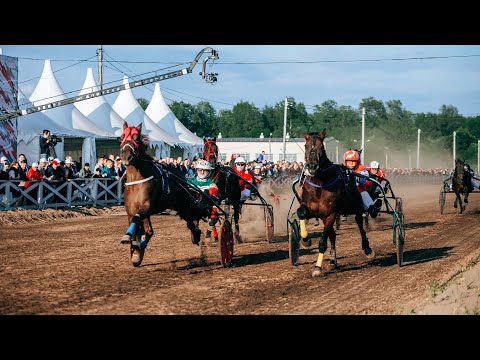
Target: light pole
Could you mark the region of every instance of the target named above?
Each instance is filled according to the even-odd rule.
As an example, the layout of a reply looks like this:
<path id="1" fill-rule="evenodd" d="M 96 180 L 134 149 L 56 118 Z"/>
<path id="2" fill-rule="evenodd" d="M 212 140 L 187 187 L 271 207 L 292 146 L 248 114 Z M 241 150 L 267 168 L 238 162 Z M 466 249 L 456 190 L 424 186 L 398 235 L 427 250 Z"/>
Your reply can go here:
<path id="1" fill-rule="evenodd" d="M 454 131 L 453 134 L 453 168 L 455 168 L 456 151 L 456 131 Z"/>
<path id="2" fill-rule="evenodd" d="M 362 138 L 361 147 L 362 151 L 361 156 L 361 162 L 363 165 L 364 161 L 365 149 L 364 150 L 365 143 L 364 138 L 365 140 L 365 109 L 363 106 L 362 111 Z"/>
<path id="3" fill-rule="evenodd" d="M 272 133 L 270 133 L 269 138 L 269 161 L 273 161 L 273 158 L 271 152 L 271 143 Z"/>
<path id="4" fill-rule="evenodd" d="M 420 135 L 421 131 L 422 130 L 418 129 L 418 133 L 417 146 L 417 157 L 416 168 L 418 169 L 420 168 L 420 164 L 419 160 L 420 160 L 419 156 L 420 148 Z"/>
<path id="5" fill-rule="evenodd" d="M 385 170 L 388 171 L 388 152 L 389 148 L 388 147 L 384 147 L 386 151 L 385 152 Z"/>
<path id="6" fill-rule="evenodd" d="M 336 161 L 337 165 L 339 163 L 338 152 L 338 145 L 339 141 L 338 140 L 334 140 L 336 141 Z M 479 143 L 480 145 L 480 140 Z"/>
<path id="7" fill-rule="evenodd" d="M 286 134 L 287 116 L 287 110 L 288 102 L 287 97 L 285 97 L 284 110 L 284 118 L 283 137 L 283 161 L 285 161 L 286 155 Z"/>

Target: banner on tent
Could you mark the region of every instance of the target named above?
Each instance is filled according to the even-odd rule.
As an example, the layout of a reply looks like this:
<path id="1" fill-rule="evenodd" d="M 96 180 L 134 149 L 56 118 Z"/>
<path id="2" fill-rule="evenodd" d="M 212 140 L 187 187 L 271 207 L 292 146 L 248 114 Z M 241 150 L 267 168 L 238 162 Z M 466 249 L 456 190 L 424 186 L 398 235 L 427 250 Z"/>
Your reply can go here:
<path id="1" fill-rule="evenodd" d="M 17 99 L 18 73 L 18 58 L 0 55 L 0 115 L 5 115 L 18 109 Z M 17 139 L 16 118 L 0 121 L 0 156 L 4 156 L 8 158 L 10 162 L 17 158 Z"/>

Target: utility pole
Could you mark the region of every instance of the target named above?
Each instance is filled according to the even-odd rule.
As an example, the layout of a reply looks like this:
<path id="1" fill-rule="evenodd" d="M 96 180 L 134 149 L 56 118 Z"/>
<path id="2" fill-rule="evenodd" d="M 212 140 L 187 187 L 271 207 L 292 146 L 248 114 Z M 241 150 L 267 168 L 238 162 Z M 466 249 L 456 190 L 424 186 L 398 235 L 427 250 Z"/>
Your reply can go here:
<path id="1" fill-rule="evenodd" d="M 270 133 L 269 138 L 269 159 L 270 157 L 269 161 L 273 161 L 273 158 L 271 152 L 271 143 L 272 135 L 274 134 Z"/>
<path id="2" fill-rule="evenodd" d="M 100 91 L 103 90 L 103 50 L 102 45 L 99 45 L 99 47 L 97 51 L 98 59 L 98 77 L 99 87 Z"/>
<path id="3" fill-rule="evenodd" d="M 339 163 L 338 152 L 338 145 L 339 141 L 338 140 L 334 140 L 336 141 L 336 161 L 337 165 Z"/>
<path id="4" fill-rule="evenodd" d="M 420 148 L 420 135 L 421 131 L 422 130 L 418 129 L 418 133 L 417 146 L 417 157 L 416 168 L 419 169 L 420 167 L 420 160 L 419 162 L 420 158 L 419 156 Z"/>
<path id="5" fill-rule="evenodd" d="M 453 134 L 453 168 L 455 168 L 456 151 L 456 131 L 454 131 Z"/>
<path id="6" fill-rule="evenodd" d="M 284 110 L 284 119 L 283 138 L 283 160 L 286 161 L 286 134 L 287 116 L 287 111 L 288 101 L 287 97 L 285 97 Z"/>
<path id="7" fill-rule="evenodd" d="M 365 145 L 364 141 L 365 137 L 365 109 L 363 106 L 362 111 L 362 134 L 361 147 L 362 151 L 361 156 L 361 163 L 364 164 L 365 152 L 364 145 Z"/>

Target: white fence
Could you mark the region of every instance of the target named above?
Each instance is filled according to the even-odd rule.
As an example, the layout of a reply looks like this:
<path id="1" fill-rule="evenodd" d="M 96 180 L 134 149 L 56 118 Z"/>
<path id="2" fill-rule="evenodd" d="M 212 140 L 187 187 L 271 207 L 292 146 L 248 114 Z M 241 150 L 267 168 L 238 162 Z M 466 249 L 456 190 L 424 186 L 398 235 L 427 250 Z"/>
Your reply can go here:
<path id="1" fill-rule="evenodd" d="M 123 185 L 119 180 L 95 178 L 84 178 L 80 179 L 73 179 L 69 181 L 31 181 L 27 182 L 18 180 L 0 181 L 0 211 L 5 210 L 11 210 L 19 207 L 27 209 L 59 208 L 77 206 L 96 206 L 119 205 L 123 204 Z M 24 187 L 25 183 L 29 183 L 27 188 Z"/>

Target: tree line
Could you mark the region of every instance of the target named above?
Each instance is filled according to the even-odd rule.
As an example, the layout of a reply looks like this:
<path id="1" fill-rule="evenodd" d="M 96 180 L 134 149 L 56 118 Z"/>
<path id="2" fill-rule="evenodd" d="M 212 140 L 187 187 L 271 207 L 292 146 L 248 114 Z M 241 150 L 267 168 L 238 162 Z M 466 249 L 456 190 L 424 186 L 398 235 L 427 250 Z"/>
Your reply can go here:
<path id="1" fill-rule="evenodd" d="M 362 108 L 365 108 L 365 131 L 371 139 L 379 139 L 393 151 L 403 151 L 415 148 L 417 141 L 417 129 L 421 129 L 421 141 L 424 146 L 435 148 L 451 155 L 453 148 L 453 131 L 456 131 L 456 156 L 476 165 L 478 140 L 480 139 L 480 116 L 468 117 L 461 115 L 454 105 L 442 105 L 437 113 L 415 113 L 406 109 L 400 100 L 381 101 L 371 97 L 362 99 L 357 108 L 341 105 L 332 99 L 315 106 L 308 113 L 304 103 L 295 101 L 292 96 L 288 100 L 287 131 L 291 137 L 303 137 L 304 133 L 326 129 L 328 136 L 332 136 L 350 148 L 359 148 L 354 140 L 358 141 L 361 133 Z M 210 136 L 215 137 L 220 133 L 225 137 L 258 138 L 262 132 L 267 139 L 271 133 L 273 138 L 283 137 L 284 111 L 284 101 L 282 100 L 272 106 L 266 105 L 261 110 L 252 103 L 241 101 L 230 110 L 223 109 L 218 111 L 207 101 L 192 104 L 174 100 L 169 106 L 178 119 L 191 131 L 202 137 Z M 138 101 L 144 109 L 148 106 L 148 101 L 142 98 Z"/>

